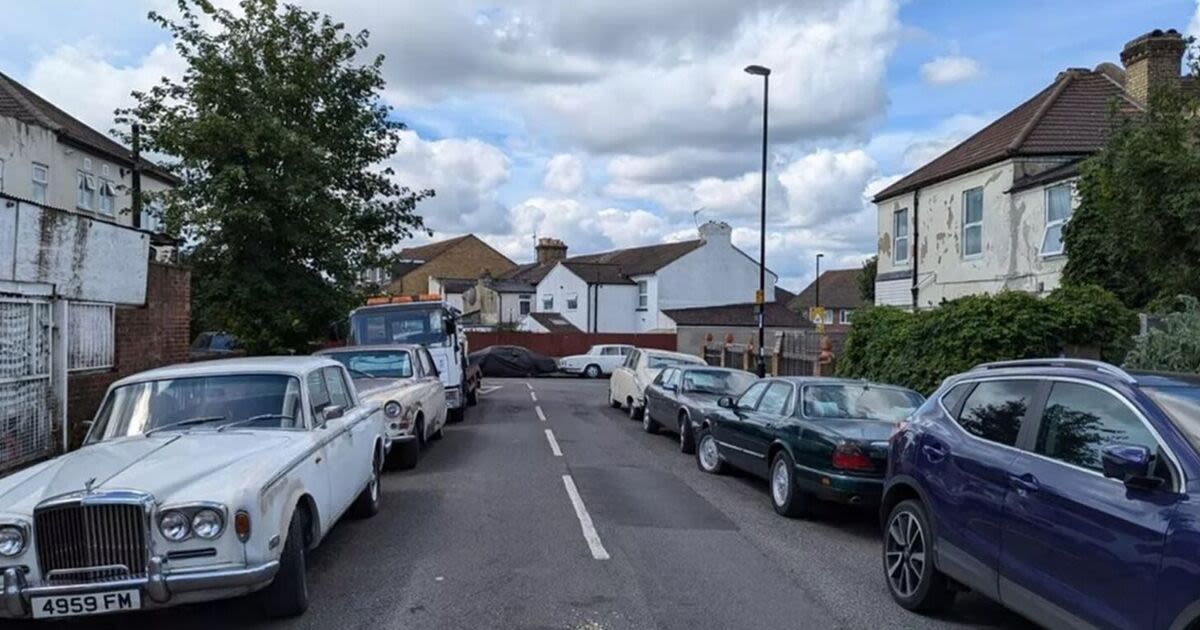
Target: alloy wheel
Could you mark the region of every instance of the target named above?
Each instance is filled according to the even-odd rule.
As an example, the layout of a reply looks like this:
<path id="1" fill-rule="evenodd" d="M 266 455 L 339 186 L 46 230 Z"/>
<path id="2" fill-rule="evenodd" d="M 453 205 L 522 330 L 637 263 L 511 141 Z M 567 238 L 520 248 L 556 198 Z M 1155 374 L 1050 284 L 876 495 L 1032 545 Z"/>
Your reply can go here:
<path id="1" fill-rule="evenodd" d="M 888 527 L 885 545 L 885 557 L 887 576 L 892 590 L 903 599 L 911 598 L 920 588 L 925 568 L 926 556 L 926 544 L 921 524 L 911 512 L 901 510 L 892 520 Z"/>
<path id="2" fill-rule="evenodd" d="M 775 504 L 781 506 L 785 504 L 790 493 L 790 484 L 791 480 L 785 458 L 779 457 L 776 462 L 772 474 L 772 480 L 771 484 L 772 492 L 772 496 Z"/>
<path id="3" fill-rule="evenodd" d="M 717 467 L 719 460 L 719 456 L 715 439 L 710 435 L 705 435 L 702 439 L 698 449 L 701 463 L 706 471 L 712 471 Z"/>
<path id="4" fill-rule="evenodd" d="M 681 419 L 679 422 L 679 432 L 678 430 L 681 451 L 686 447 L 685 420 Z"/>

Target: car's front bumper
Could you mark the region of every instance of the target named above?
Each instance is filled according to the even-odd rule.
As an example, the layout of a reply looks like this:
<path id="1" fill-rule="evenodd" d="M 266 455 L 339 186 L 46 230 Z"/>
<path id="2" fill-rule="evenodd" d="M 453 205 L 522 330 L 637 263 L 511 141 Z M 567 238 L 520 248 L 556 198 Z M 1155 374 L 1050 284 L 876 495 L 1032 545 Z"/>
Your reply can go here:
<path id="1" fill-rule="evenodd" d="M 161 608 L 176 604 L 219 599 L 246 593 L 268 585 L 274 578 L 279 568 L 279 561 L 271 561 L 257 566 L 191 569 L 171 572 L 164 571 L 162 559 L 151 558 L 146 576 L 91 584 L 37 586 L 28 584 L 24 572 L 18 567 L 8 567 L 3 572 L 3 591 L 0 595 L 0 618 L 28 618 L 32 614 L 30 604 L 32 598 L 92 594 L 136 589 L 145 595 L 142 608 Z"/>

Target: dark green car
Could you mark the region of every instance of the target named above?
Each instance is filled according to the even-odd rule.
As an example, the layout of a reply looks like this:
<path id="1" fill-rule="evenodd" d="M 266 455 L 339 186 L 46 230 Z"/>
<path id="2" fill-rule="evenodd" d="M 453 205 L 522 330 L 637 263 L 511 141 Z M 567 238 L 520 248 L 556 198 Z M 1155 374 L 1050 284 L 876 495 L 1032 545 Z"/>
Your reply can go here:
<path id="1" fill-rule="evenodd" d="M 696 438 L 696 453 L 699 469 L 719 475 L 728 465 L 769 480 L 773 506 L 779 514 L 795 517 L 804 515 L 815 499 L 851 504 L 878 505 L 886 469 L 889 437 L 925 400 L 919 393 L 899 387 L 848 380 L 810 377 L 764 379 L 755 383 L 737 398 L 726 397 L 718 400 L 719 408 L 707 412 Z"/>

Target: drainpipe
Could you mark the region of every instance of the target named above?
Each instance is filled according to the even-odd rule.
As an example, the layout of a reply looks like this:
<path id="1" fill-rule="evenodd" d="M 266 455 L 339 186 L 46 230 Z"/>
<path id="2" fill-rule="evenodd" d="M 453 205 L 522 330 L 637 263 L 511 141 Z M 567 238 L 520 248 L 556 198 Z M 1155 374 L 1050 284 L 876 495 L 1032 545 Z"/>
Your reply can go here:
<path id="1" fill-rule="evenodd" d="M 140 127 L 139 123 L 134 123 L 131 130 L 132 140 L 131 145 L 133 166 L 132 170 L 131 193 L 131 211 L 132 225 L 136 228 L 141 227 L 142 197 L 140 152 Z"/>
<path id="2" fill-rule="evenodd" d="M 919 290 L 918 283 L 919 261 L 919 188 L 913 192 L 913 220 L 911 245 L 912 263 L 912 284 L 911 288 L 912 306 L 914 314 L 919 308 Z"/>

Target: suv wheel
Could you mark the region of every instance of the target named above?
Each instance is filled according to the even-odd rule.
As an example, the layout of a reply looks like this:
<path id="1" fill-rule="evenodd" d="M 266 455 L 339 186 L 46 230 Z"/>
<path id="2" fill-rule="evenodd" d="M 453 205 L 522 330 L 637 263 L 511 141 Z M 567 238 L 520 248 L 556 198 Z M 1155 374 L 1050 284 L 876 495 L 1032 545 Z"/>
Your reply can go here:
<path id="1" fill-rule="evenodd" d="M 884 535 L 883 558 L 885 573 L 890 593 L 897 603 L 908 610 L 924 613 L 936 613 L 946 610 L 953 602 L 955 594 L 946 576 L 936 569 L 930 553 L 933 543 L 931 530 L 924 506 L 918 500 L 904 500 L 893 508 L 888 518 Z"/>

